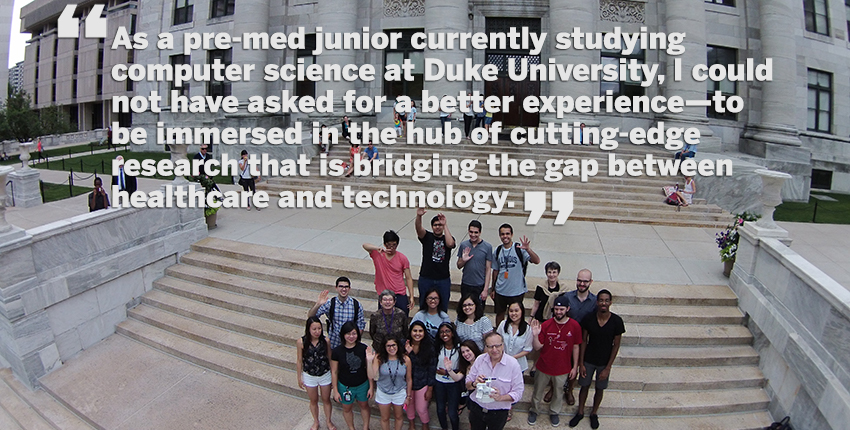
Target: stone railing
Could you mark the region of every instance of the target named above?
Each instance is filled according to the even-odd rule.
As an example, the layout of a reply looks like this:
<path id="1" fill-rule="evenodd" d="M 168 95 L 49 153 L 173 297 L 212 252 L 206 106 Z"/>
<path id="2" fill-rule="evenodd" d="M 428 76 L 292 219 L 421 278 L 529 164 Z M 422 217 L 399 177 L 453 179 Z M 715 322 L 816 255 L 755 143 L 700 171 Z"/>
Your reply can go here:
<path id="1" fill-rule="evenodd" d="M 179 255 L 188 251 L 189 245 L 207 235 L 202 209 L 174 209 L 108 209 L 78 216 L 25 231 L 15 228 L 0 230 L 0 353 L 20 379 L 33 386 L 39 378 L 60 366 L 63 361 L 114 333 L 115 325 L 126 318 L 126 309 L 138 303 L 139 297 L 150 289 L 154 280 L 161 277 L 165 268 L 176 263 Z"/>
<path id="2" fill-rule="evenodd" d="M 739 298 L 739 306 L 747 316 L 748 326 L 755 336 L 754 345 L 760 356 L 760 367 L 767 380 L 766 389 L 771 399 L 770 411 L 776 419 L 790 414 L 794 428 L 811 429 L 843 429 L 850 420 L 850 318 L 850 292 L 787 246 L 790 242 L 787 232 L 772 222 L 772 210 L 780 201 L 778 192 L 783 182 L 775 175 L 767 175 L 762 201 L 766 208 L 764 217 L 756 223 L 748 223 L 739 229 L 740 237 L 736 261 L 730 280 L 731 286 Z"/>

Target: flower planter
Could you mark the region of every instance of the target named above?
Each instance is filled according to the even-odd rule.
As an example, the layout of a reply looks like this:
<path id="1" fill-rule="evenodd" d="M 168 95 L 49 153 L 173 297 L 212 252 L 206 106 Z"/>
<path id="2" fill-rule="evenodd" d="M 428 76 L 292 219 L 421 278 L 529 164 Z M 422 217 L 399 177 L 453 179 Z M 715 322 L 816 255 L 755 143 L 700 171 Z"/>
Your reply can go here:
<path id="1" fill-rule="evenodd" d="M 213 213 L 210 215 L 205 216 L 205 220 L 209 231 L 216 228 L 216 225 L 217 213 Z"/>
<path id="2" fill-rule="evenodd" d="M 722 263 L 724 264 L 723 275 L 728 278 L 731 274 L 731 272 L 734 266 L 735 260 L 729 260 Z"/>

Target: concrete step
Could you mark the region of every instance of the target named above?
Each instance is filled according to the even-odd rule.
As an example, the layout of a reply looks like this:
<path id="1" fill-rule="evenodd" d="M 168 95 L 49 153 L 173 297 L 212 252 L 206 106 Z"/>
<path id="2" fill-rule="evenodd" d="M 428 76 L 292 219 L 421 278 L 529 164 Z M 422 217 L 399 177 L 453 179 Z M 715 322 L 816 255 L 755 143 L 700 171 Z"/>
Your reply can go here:
<path id="1" fill-rule="evenodd" d="M 171 266 L 175 269 L 190 265 L 237 275 L 237 286 L 248 277 L 278 284 L 285 284 L 287 279 L 304 279 L 297 272 L 307 272 L 311 277 L 307 278 L 308 282 L 291 285 L 312 289 L 313 294 L 332 287 L 336 278 L 342 272 L 353 281 L 352 296 L 374 299 L 374 269 L 370 260 L 335 256 L 331 259 L 322 254 L 307 251 L 291 250 L 260 245 L 245 246 L 239 242 L 209 237 L 192 245 L 193 252 L 183 255 L 181 265 Z M 737 306 L 737 297 L 726 285 L 678 285 L 673 287 L 657 284 L 639 284 L 605 281 L 595 281 L 594 289 L 608 289 L 615 295 L 618 306 L 631 304 L 677 306 Z M 453 290 L 459 290 L 461 271 L 452 270 Z M 306 300 L 311 306 L 315 299 L 309 294 L 305 297 L 289 297 L 284 303 L 293 303 L 293 299 Z M 528 285 L 542 284 L 545 279 L 529 275 Z M 411 266 L 411 273 L 418 273 L 418 266 Z M 284 296 L 270 291 L 272 297 Z M 529 292 L 526 297 L 533 297 L 533 292 Z M 321 279 L 314 275 L 326 275 Z"/>
<path id="2" fill-rule="evenodd" d="M 16 394 L 14 390 L 4 382 L 0 382 L 0 409 L 4 410 L 8 417 L 0 418 L 0 422 L 5 421 L 10 421 L 14 424 L 9 428 L 19 428 L 27 430 L 58 430 L 52 424 L 43 417 L 20 397 Z"/>
<path id="3" fill-rule="evenodd" d="M 626 346 L 621 347 L 614 364 L 625 366 L 635 366 L 652 367 L 656 366 L 675 367 L 739 366 L 744 365 L 758 365 L 759 357 L 756 351 L 751 346 L 733 345 L 731 346 L 724 346 L 656 347 Z"/>
<path id="4" fill-rule="evenodd" d="M 9 368 L 0 370 L 0 386 L 4 383 L 8 388 L 32 410 L 51 426 L 56 429 L 67 430 L 92 430 L 94 427 L 72 412 L 43 390 L 31 390 L 22 383 L 16 379 Z M 2 425 L 2 419 L 0 419 L 0 428 L 7 428 Z"/>
<path id="5" fill-rule="evenodd" d="M 294 305 L 248 296 L 171 277 L 164 277 L 154 282 L 156 289 L 218 307 L 296 325 L 302 324 L 309 308 L 312 304 L 308 297 L 304 306 Z M 617 312 L 627 324 L 637 323 L 654 324 L 681 324 L 740 325 L 744 319 L 741 313 L 735 306 L 664 306 L 664 315 L 658 315 L 658 307 L 653 305 L 623 305 L 617 304 Z M 367 318 L 373 311 L 369 309 L 364 309 Z"/>
<path id="6" fill-rule="evenodd" d="M 297 388 L 294 372 L 290 368 L 280 367 L 242 357 L 211 346 L 205 342 L 200 343 L 174 333 L 144 323 L 133 318 L 119 324 L 117 332 L 178 357 L 233 377 L 281 392 L 303 396 L 304 392 Z M 621 391 L 610 389 L 606 392 L 606 403 L 600 410 L 600 414 L 607 415 L 639 416 L 662 415 L 687 415 L 752 411 L 764 409 L 769 401 L 761 388 L 737 388 L 733 389 L 689 391 L 679 391 L 674 395 L 665 391 Z M 517 410 L 528 410 L 532 390 L 526 389 L 522 399 L 516 406 Z"/>
<path id="7" fill-rule="evenodd" d="M 750 345 L 752 341 L 752 335 L 746 327 L 739 325 L 689 325 L 667 324 L 651 324 L 631 323 L 623 336 L 621 345 L 658 346 L 679 345 Z"/>
<path id="8" fill-rule="evenodd" d="M 128 312 L 128 317 L 157 328 L 196 342 L 243 357 L 278 367 L 294 368 L 295 347 L 245 335 L 238 332 L 221 328 L 215 325 L 205 324 L 195 319 L 185 317 L 150 306 L 140 305 Z"/>
<path id="9" fill-rule="evenodd" d="M 23 430 L 8 412 L 4 408 L 0 407 L 0 428 L 8 430 Z"/>
<path id="10" fill-rule="evenodd" d="M 770 424 L 773 420 L 766 411 L 750 412 L 718 414 L 703 416 L 636 417 L 608 416 L 600 415 L 600 427 L 608 429 L 675 430 L 690 429 L 697 430 L 761 430 Z M 512 421 L 505 426 L 505 430 L 526 429 L 549 426 L 547 415 L 539 417 L 537 426 L 531 427 L 526 424 L 527 412 L 515 412 Z M 580 430 L 591 429 L 588 419 L 586 414 L 584 419 L 575 428 Z M 561 414 L 561 427 L 565 427 L 573 415 Z"/>
<path id="11" fill-rule="evenodd" d="M 304 391 L 298 388 L 296 374 L 292 371 L 243 357 L 193 341 L 147 324 L 135 319 L 130 318 L 117 325 L 115 332 L 182 359 L 222 374 L 280 392 L 303 397 Z"/>

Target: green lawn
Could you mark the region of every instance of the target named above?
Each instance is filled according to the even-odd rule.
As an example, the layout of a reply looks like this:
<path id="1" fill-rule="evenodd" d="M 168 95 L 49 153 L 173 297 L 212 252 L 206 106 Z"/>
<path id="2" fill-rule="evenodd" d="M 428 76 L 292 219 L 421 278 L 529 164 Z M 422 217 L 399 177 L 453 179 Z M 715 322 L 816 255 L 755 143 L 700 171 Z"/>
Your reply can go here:
<path id="1" fill-rule="evenodd" d="M 48 160 L 59 156 L 70 156 L 71 154 L 88 153 L 98 150 L 107 149 L 107 145 L 101 145 L 97 142 L 92 142 L 90 143 L 60 148 L 47 149 L 43 152 L 43 156 L 48 158 Z M 20 164 L 19 155 L 15 154 L 11 160 L 0 162 L 0 165 L 9 165 Z M 31 160 L 37 160 L 38 156 L 35 145 L 31 149 Z M 127 145 L 123 145 L 121 146 L 113 146 L 112 151 L 124 151 Z"/>
<path id="2" fill-rule="evenodd" d="M 43 197 L 45 203 L 61 200 L 92 192 L 92 188 L 76 186 L 73 187 L 73 195 L 71 195 L 71 190 L 68 184 L 54 184 L 45 182 L 43 185 Z"/>
<path id="3" fill-rule="evenodd" d="M 850 224 L 850 195 L 844 194 L 814 192 L 813 195 L 823 195 L 831 197 L 838 201 L 827 201 L 819 200 L 811 196 L 808 203 L 804 203 L 786 202 L 777 207 L 774 214 L 774 219 L 778 221 L 809 222 L 837 224 Z"/>

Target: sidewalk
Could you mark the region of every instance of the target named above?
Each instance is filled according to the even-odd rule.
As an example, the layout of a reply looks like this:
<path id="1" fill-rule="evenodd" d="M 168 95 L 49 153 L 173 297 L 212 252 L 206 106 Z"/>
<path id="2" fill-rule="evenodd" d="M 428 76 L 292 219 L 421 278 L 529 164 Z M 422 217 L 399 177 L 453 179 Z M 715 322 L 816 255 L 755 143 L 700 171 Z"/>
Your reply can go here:
<path id="1" fill-rule="evenodd" d="M 529 269 L 532 275 L 542 276 L 544 262 L 555 261 L 561 263 L 563 279 L 568 279 L 581 268 L 590 268 L 596 280 L 644 283 L 691 284 L 726 284 L 714 237 L 717 231 L 709 229 L 596 222 L 568 221 L 564 226 L 553 226 L 553 219 L 542 219 L 537 226 L 526 226 L 524 217 L 447 212 L 450 230 L 458 241 L 466 239 L 466 226 L 471 219 L 479 219 L 483 225 L 482 237 L 492 244 L 498 243 L 497 227 L 506 222 L 513 225 L 515 242 L 524 235 L 529 237 L 532 247 L 540 256 L 542 263 Z M 218 212 L 218 228 L 211 231 L 210 236 L 246 242 L 358 258 L 369 258 L 360 246 L 365 242 L 380 244 L 382 232 L 395 229 L 402 239 L 398 249 L 417 264 L 422 252 L 413 227 L 415 211 L 411 209 L 346 209 L 338 201 L 329 209 L 280 209 L 273 198 L 270 207 L 262 211 L 239 209 L 223 209 Z M 850 260 L 850 243 L 838 239 L 849 235 L 850 225 L 779 223 L 792 234 L 792 248 L 850 290 L 850 271 L 844 268 Z M 27 209 L 8 208 L 5 216 L 9 223 L 27 229 L 88 212 L 86 196 L 84 195 Z M 139 189 L 146 192 L 156 190 L 170 181 L 140 178 Z M 60 183 L 67 179 L 67 172 L 39 170 L 44 181 Z M 240 189 L 233 185 L 221 185 L 222 191 Z M 104 184 L 109 184 L 112 177 L 103 175 Z M 437 212 L 428 211 L 427 219 Z"/>

